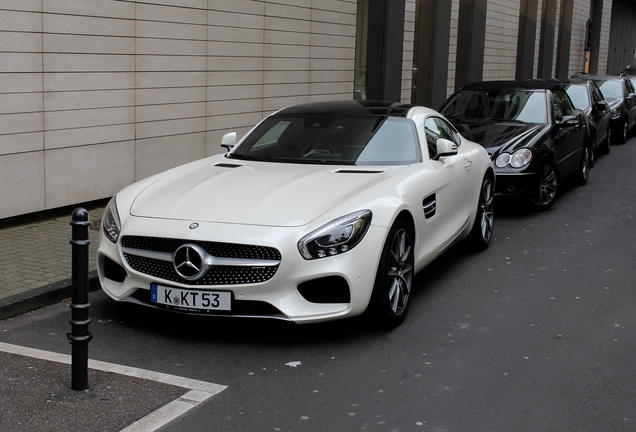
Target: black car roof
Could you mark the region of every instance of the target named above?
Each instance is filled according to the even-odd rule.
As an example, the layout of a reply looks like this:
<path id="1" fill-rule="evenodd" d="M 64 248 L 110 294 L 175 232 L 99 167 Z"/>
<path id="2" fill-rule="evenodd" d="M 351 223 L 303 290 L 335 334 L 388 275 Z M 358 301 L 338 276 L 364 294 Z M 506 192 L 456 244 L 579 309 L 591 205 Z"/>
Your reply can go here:
<path id="1" fill-rule="evenodd" d="M 530 81 L 484 81 L 471 83 L 462 87 L 462 89 L 509 89 L 532 90 L 546 90 L 553 91 L 559 89 L 563 90 L 563 87 L 560 83 L 551 81 L 532 80 Z"/>
<path id="2" fill-rule="evenodd" d="M 406 117 L 406 115 L 413 105 L 393 102 L 381 101 L 351 100 L 343 100 L 339 101 L 332 101 L 298 104 L 282 109 L 278 114 L 338 114 L 369 115 L 389 116 Z"/>
<path id="3" fill-rule="evenodd" d="M 574 84 L 575 85 L 587 85 L 592 80 L 582 77 L 574 77 L 576 78 L 565 79 L 561 79 L 554 81 L 560 83 L 564 85 Z"/>
<path id="4" fill-rule="evenodd" d="M 584 73 L 577 73 L 579 74 L 575 74 L 571 77 L 574 79 L 587 79 L 595 81 L 600 80 L 604 81 L 613 80 L 620 80 L 625 77 L 621 75 L 606 74 L 604 75 L 592 75 Z"/>

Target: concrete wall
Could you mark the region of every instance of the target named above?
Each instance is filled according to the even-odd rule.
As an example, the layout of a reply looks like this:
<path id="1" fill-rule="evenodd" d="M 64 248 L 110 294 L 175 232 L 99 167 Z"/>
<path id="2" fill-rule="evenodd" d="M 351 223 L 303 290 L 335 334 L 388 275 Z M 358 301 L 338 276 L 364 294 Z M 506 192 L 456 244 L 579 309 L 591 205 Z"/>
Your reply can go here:
<path id="1" fill-rule="evenodd" d="M 519 14 L 520 4 L 519 0 L 490 0 L 488 4 L 486 19 L 486 31 L 484 53 L 483 80 L 514 80 L 516 69 L 517 43 L 519 24 Z"/>
<path id="2" fill-rule="evenodd" d="M 288 104 L 329 99 L 352 98 L 355 48 L 356 0 L 144 0 L 0 0 L 0 218 L 68 205 L 110 196 L 130 183 L 171 167 L 220 152 L 220 138 L 225 132 L 237 130 L 241 135 L 265 115 Z"/>
<path id="3" fill-rule="evenodd" d="M 601 43 L 599 52 L 598 69 L 598 73 L 603 74 L 607 73 L 608 55 L 610 31 L 612 6 L 613 4 L 612 0 L 604 0 L 603 7 L 602 25 L 601 34 Z"/>
<path id="4" fill-rule="evenodd" d="M 401 101 L 404 103 L 411 103 L 413 75 L 414 44 L 415 32 L 416 4 L 416 0 L 406 0 L 405 9 L 405 26 L 404 35 L 402 85 L 402 97 Z"/>
<path id="5" fill-rule="evenodd" d="M 0 0 L 0 219 L 107 197 L 130 183 L 166 169 L 219 152 L 222 134 L 236 130 L 240 137 L 268 113 L 294 103 L 353 97 L 357 0 Z M 482 79 L 514 79 L 515 75 L 520 0 L 488 0 Z M 416 0 L 406 0 L 402 71 L 402 102 L 411 102 Z M 585 23 L 590 14 L 590 0 L 574 0 L 569 75 L 584 69 Z M 454 91 L 457 50 L 459 0 L 452 1 L 448 63 L 447 95 Z M 598 72 L 606 72 L 612 0 L 604 0 Z M 544 0 L 538 0 L 534 77 L 537 72 Z M 558 38 L 557 15 L 554 54 Z"/>

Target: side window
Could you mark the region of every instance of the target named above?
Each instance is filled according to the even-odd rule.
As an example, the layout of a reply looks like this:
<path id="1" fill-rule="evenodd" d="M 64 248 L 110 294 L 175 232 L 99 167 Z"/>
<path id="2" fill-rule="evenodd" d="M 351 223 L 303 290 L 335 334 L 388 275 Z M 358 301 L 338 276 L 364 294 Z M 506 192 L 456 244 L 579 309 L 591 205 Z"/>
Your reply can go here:
<path id="1" fill-rule="evenodd" d="M 597 85 L 591 84 L 590 86 L 593 98 L 595 105 L 599 105 L 603 100 L 602 94 L 600 92 L 596 86 Z"/>
<path id="2" fill-rule="evenodd" d="M 629 96 L 629 94 L 634 93 L 636 92 L 632 83 L 629 79 L 626 79 L 625 81 L 627 89 L 627 96 Z"/>
<path id="3" fill-rule="evenodd" d="M 449 140 L 460 146 L 461 142 L 457 136 L 455 131 L 452 126 L 442 119 L 437 117 L 428 117 L 425 121 L 424 126 L 429 154 L 431 159 L 437 155 L 437 140 L 441 138 Z"/>
<path id="4" fill-rule="evenodd" d="M 558 122 L 562 120 L 564 116 L 573 114 L 574 108 L 568 96 L 563 91 L 557 90 L 553 94 L 553 102 L 552 100 L 554 119 Z"/>

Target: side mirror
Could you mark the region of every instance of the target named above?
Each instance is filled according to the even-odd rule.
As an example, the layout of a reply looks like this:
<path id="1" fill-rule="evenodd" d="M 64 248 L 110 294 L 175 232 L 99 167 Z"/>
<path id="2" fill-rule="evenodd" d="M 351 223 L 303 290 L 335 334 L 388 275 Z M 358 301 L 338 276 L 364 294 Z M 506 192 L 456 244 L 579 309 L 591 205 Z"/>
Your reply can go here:
<path id="1" fill-rule="evenodd" d="M 562 126 L 574 126 L 579 125 L 579 120 L 576 116 L 568 115 L 569 116 L 564 116 L 561 120 L 556 122 L 557 125 Z"/>
<path id="2" fill-rule="evenodd" d="M 458 151 L 457 145 L 452 141 L 445 139 L 441 138 L 436 141 L 437 153 L 434 159 L 439 161 L 440 157 L 456 155 Z"/>
<path id="3" fill-rule="evenodd" d="M 237 139 L 237 134 L 236 132 L 232 132 L 226 134 L 222 137 L 221 146 L 225 148 L 229 151 L 236 145 Z"/>
<path id="4" fill-rule="evenodd" d="M 629 99 L 633 101 L 636 100 L 636 93 L 630 93 L 628 97 Z"/>

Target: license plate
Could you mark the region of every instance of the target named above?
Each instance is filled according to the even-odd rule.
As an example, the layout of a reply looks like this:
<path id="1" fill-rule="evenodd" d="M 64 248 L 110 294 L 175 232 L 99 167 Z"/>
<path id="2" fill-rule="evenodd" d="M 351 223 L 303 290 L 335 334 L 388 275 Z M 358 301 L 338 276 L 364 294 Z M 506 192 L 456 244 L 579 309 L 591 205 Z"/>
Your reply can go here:
<path id="1" fill-rule="evenodd" d="M 160 304 L 181 310 L 196 311 L 203 311 L 218 310 L 227 311 L 231 310 L 231 305 L 232 299 L 231 292 L 217 291 L 190 290 L 171 287 L 155 284 L 151 284 L 151 302 Z"/>

